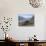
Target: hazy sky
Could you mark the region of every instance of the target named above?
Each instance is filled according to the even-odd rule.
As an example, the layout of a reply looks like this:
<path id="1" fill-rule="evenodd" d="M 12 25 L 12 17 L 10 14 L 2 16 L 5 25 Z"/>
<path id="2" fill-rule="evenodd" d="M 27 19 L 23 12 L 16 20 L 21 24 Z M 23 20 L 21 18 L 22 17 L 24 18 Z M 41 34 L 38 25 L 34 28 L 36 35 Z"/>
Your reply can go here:
<path id="1" fill-rule="evenodd" d="M 25 18 L 32 18 L 33 14 L 19 14 L 19 16 L 21 16 Z"/>

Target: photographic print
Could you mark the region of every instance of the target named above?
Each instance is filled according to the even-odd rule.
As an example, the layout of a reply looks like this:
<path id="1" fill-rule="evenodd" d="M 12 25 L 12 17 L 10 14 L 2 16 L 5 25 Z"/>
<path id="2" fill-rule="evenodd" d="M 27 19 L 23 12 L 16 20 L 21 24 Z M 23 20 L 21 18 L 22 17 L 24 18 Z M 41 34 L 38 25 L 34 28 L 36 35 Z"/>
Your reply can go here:
<path id="1" fill-rule="evenodd" d="M 21 26 L 34 26 L 34 15 L 32 14 L 19 14 L 18 17 L 18 25 Z"/>

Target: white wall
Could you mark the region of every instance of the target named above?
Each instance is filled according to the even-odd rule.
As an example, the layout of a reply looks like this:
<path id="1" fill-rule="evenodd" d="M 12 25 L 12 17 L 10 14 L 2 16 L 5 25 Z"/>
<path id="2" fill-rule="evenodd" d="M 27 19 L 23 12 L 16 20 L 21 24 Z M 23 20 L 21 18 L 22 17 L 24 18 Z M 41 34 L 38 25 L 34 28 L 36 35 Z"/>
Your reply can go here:
<path id="1" fill-rule="evenodd" d="M 1 17 L 5 16 L 8 17 L 6 16 L 11 17 L 13 17 L 13 22 L 12 23 L 11 30 L 9 32 L 14 38 L 15 36 L 18 41 L 18 39 L 21 40 L 27 40 L 27 39 L 35 34 L 36 34 L 38 39 L 40 40 L 44 40 L 45 38 L 45 16 L 43 15 L 46 15 L 45 11 L 46 13 L 46 8 L 43 8 L 46 6 L 38 8 L 34 8 L 30 6 L 28 0 L 0 0 L 0 16 L 3 16 Z M 35 25 L 31 27 L 19 27 L 18 24 L 18 20 L 17 16 L 18 18 L 17 14 L 20 13 L 30 13 L 35 14 Z M 0 38 L 1 39 L 2 39 L 2 35 Z M 1 33 L 0 32 L 0 34 L 1 34 Z"/>

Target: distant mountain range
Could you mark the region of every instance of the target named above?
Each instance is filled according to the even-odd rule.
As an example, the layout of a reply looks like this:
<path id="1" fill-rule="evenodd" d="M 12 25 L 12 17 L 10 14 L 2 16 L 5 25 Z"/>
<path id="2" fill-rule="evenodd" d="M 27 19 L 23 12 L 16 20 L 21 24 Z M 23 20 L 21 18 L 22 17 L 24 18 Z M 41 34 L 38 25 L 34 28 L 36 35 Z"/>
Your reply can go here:
<path id="1" fill-rule="evenodd" d="M 24 21 L 32 19 L 33 18 L 24 18 L 23 16 L 19 16 L 19 21 Z M 33 16 L 32 15 L 32 17 L 33 17 Z"/>
<path id="2" fill-rule="evenodd" d="M 24 17 L 20 16 L 19 15 L 19 19 L 20 21 L 26 19 Z"/>

